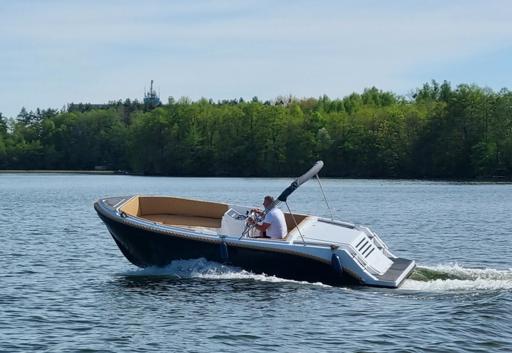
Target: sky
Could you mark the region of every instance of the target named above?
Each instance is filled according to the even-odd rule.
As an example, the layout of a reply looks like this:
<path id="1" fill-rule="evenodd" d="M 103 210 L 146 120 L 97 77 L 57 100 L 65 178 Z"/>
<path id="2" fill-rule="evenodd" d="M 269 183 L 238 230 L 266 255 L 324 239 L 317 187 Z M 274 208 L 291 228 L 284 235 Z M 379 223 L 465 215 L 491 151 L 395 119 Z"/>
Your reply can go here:
<path id="1" fill-rule="evenodd" d="M 15 117 L 24 106 L 28 110 L 51 108 L 60 109 L 70 102 L 104 103 L 125 98 L 141 100 L 152 78 L 164 103 L 169 96 L 178 97 L 223 99 L 259 97 L 264 100 L 283 95 L 302 97 L 318 97 L 325 94 L 333 98 L 342 97 L 372 86 L 406 96 L 429 80 L 475 84 L 497 90 L 512 87 L 512 0 L 463 1 L 453 0 L 382 1 L 282 1 L 278 0 L 212 1 L 99 1 L 51 1 L 0 0 L 0 111 L 6 117 Z"/>

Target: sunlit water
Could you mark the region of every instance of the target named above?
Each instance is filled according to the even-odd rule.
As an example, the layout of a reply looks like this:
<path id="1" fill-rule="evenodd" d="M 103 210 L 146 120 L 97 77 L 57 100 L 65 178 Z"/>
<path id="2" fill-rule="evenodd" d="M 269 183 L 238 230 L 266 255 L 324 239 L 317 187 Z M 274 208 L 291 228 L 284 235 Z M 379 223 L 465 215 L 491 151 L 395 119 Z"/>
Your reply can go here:
<path id="1" fill-rule="evenodd" d="M 416 352 L 512 352 L 512 185 L 401 181 L 323 180 L 324 188 L 337 218 L 371 226 L 398 255 L 416 260 L 420 266 L 399 290 L 356 287 L 341 288 L 291 281 L 249 272 L 200 259 L 177 261 L 164 268 L 138 269 L 125 260 L 94 211 L 92 202 L 101 197 L 139 193 L 176 195 L 257 206 L 265 194 L 276 195 L 289 184 L 290 179 L 224 179 L 73 175 L 0 174 L 1 283 L 0 290 L 0 352 L 87 352 L 237 352 L 241 351 L 290 352 Z M 316 182 L 309 182 L 290 197 L 290 206 L 296 211 L 329 216 Z"/>

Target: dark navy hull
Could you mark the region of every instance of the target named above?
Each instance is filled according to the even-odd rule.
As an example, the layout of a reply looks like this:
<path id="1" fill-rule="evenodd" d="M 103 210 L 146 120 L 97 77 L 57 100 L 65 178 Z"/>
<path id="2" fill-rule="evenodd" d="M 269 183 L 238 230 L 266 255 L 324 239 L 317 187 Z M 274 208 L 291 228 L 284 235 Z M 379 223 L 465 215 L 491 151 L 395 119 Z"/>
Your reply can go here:
<path id="1" fill-rule="evenodd" d="M 181 260 L 203 258 L 212 261 L 226 263 L 256 273 L 263 273 L 287 279 L 312 282 L 320 282 L 331 285 L 342 285 L 358 283 L 354 278 L 345 273 L 338 273 L 331 265 L 304 256 L 251 247 L 228 245 L 218 241 L 207 241 L 190 239 L 132 226 L 114 218 L 103 215 L 101 211 L 96 209 L 100 217 L 105 223 L 116 243 L 125 257 L 133 264 L 140 267 L 157 266 L 164 266 L 169 264 L 174 260 Z"/>

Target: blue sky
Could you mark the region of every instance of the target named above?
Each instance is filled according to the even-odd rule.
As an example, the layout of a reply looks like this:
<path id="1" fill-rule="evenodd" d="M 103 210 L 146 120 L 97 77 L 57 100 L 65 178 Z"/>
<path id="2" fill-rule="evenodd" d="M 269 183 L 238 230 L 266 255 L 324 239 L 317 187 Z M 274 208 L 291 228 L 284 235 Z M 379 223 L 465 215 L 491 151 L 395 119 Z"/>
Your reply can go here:
<path id="1" fill-rule="evenodd" d="M 340 97 L 373 86 L 405 95 L 415 88 L 432 79 L 449 81 L 453 84 L 472 83 L 497 89 L 504 87 L 512 88 L 512 1 L 439 1 L 435 0 L 413 1 L 97 1 L 0 1 L 0 111 L 6 116 L 15 116 L 22 108 L 61 108 L 69 102 L 103 103 L 110 100 L 142 98 L 145 87 L 153 78 L 164 102 L 170 96 L 178 97 L 225 99 L 259 96 L 263 100 L 289 94 L 300 97 L 326 95 Z"/>

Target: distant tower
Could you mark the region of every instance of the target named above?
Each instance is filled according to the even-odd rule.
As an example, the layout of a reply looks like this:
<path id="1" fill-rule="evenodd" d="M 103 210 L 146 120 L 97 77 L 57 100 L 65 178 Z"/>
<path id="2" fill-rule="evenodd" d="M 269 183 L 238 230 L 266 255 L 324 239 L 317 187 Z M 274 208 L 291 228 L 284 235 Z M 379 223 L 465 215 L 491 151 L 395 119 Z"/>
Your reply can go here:
<path id="1" fill-rule="evenodd" d="M 145 106 L 150 108 L 154 108 L 161 105 L 161 102 L 159 97 L 156 92 L 153 88 L 153 80 L 151 80 L 150 90 L 147 92 L 145 92 L 144 98 L 144 102 Z"/>

